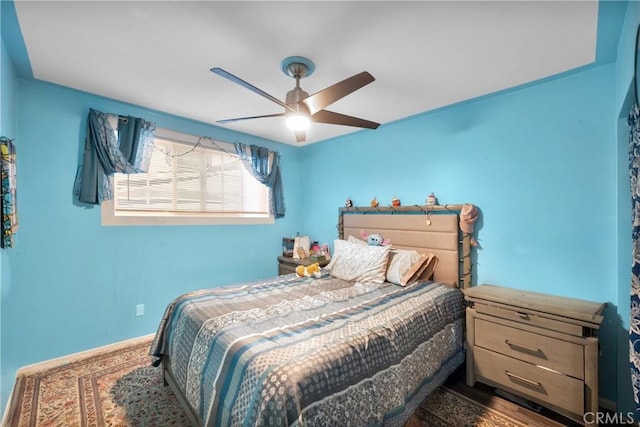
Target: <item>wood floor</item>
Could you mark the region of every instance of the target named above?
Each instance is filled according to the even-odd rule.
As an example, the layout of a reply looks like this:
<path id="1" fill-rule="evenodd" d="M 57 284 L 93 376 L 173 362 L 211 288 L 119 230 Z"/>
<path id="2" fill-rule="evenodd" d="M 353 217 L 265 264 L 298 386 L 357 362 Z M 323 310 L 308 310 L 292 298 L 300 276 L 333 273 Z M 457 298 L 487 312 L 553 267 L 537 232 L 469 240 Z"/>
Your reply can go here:
<path id="1" fill-rule="evenodd" d="M 467 386 L 465 382 L 465 367 L 464 365 L 451 375 L 445 384 L 449 388 L 485 406 L 507 415 L 515 420 L 519 421 L 523 424 L 538 427 L 559 427 L 563 426 L 572 427 L 581 425 L 563 416 L 545 408 L 540 408 L 539 405 L 532 404 L 538 411 L 511 401 L 496 393 L 496 389 L 492 387 L 479 383 L 472 387 Z"/>

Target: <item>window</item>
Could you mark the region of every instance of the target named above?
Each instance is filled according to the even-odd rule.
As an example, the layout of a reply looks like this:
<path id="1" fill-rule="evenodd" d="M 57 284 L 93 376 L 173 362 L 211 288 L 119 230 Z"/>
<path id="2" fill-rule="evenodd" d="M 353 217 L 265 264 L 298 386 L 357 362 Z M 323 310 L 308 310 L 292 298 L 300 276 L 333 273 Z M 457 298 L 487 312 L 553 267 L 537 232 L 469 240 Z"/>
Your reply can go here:
<path id="1" fill-rule="evenodd" d="M 160 129 L 156 130 L 155 145 L 148 173 L 132 174 L 114 174 L 113 179 L 113 189 L 114 199 L 102 203 L 102 225 L 146 225 L 244 224 L 273 223 L 273 218 L 269 213 L 269 189 L 260 183 L 245 169 L 231 144 L 216 142 L 217 147 L 205 142 L 196 147 L 196 137 Z"/>

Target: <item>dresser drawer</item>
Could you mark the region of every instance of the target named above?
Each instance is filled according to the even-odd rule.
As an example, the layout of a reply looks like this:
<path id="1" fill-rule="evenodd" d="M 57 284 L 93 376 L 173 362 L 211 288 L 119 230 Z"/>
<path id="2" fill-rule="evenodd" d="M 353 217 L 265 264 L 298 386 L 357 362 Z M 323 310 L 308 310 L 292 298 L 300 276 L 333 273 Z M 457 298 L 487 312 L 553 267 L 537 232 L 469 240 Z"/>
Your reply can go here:
<path id="1" fill-rule="evenodd" d="M 576 414 L 584 414 L 584 383 L 574 378 L 552 371 L 506 356 L 482 348 L 474 347 L 474 367 L 476 375 L 529 397 L 537 399 Z"/>
<path id="2" fill-rule="evenodd" d="M 481 313 L 503 318 L 510 320 L 543 328 L 566 333 L 577 336 L 582 336 L 583 332 L 582 326 L 565 322 L 565 321 L 558 320 L 545 317 L 523 311 L 516 311 L 479 303 L 476 303 L 474 307 L 478 313 Z"/>
<path id="3" fill-rule="evenodd" d="M 475 345 L 537 365 L 540 365 L 553 370 L 570 375 L 576 378 L 584 379 L 584 349 L 582 345 L 577 344 L 541 335 L 476 318 L 475 323 Z"/>

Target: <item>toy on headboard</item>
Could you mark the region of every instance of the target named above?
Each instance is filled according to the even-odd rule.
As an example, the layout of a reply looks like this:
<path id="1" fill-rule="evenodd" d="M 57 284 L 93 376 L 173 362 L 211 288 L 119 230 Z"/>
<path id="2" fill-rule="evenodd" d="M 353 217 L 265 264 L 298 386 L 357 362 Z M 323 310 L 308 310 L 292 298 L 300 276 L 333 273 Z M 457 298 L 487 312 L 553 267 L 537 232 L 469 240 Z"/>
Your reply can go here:
<path id="1" fill-rule="evenodd" d="M 426 197 L 425 204 L 428 206 L 433 206 L 438 205 L 438 202 L 436 197 L 433 192 L 432 193 L 431 192 L 427 198 Z"/>
<path id="2" fill-rule="evenodd" d="M 320 278 L 321 276 L 320 268 L 319 263 L 314 263 L 307 266 L 300 265 L 296 267 L 295 272 L 298 277 L 307 277 Z"/>
<path id="3" fill-rule="evenodd" d="M 377 233 L 372 234 L 368 235 L 364 230 L 361 230 L 361 237 L 365 240 L 367 241 L 368 245 L 375 246 L 383 246 L 392 244 L 390 239 L 384 239 L 384 238 L 381 234 Z"/>

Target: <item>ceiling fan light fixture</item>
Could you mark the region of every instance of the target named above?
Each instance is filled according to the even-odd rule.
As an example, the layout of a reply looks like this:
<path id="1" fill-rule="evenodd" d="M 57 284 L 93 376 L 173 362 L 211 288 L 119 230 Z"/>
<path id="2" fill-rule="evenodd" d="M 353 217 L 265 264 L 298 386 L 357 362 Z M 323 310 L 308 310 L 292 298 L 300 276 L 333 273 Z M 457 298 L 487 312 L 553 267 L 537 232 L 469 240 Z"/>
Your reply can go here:
<path id="1" fill-rule="evenodd" d="M 295 131 L 307 130 L 310 125 L 310 120 L 309 115 L 299 112 L 288 114 L 286 120 L 286 125 L 290 130 Z"/>
<path id="2" fill-rule="evenodd" d="M 285 108 L 283 112 L 276 114 L 270 114 L 221 120 L 216 121 L 220 123 L 226 123 L 250 119 L 273 117 L 285 117 L 286 126 L 294 132 L 297 143 L 306 142 L 306 132 L 310 126 L 310 122 L 319 123 L 331 124 L 364 128 L 375 129 L 381 124 L 347 115 L 325 110 L 326 107 L 375 80 L 371 74 L 365 71 L 358 73 L 320 91 L 310 95 L 300 87 L 300 80 L 309 76 L 313 73 L 315 66 L 308 58 L 293 56 L 284 59 L 281 64 L 282 71 L 288 76 L 295 79 L 296 83 L 294 88 L 287 92 L 285 103 L 253 85 L 218 67 L 211 68 L 212 72 L 230 80 L 275 103 Z"/>

